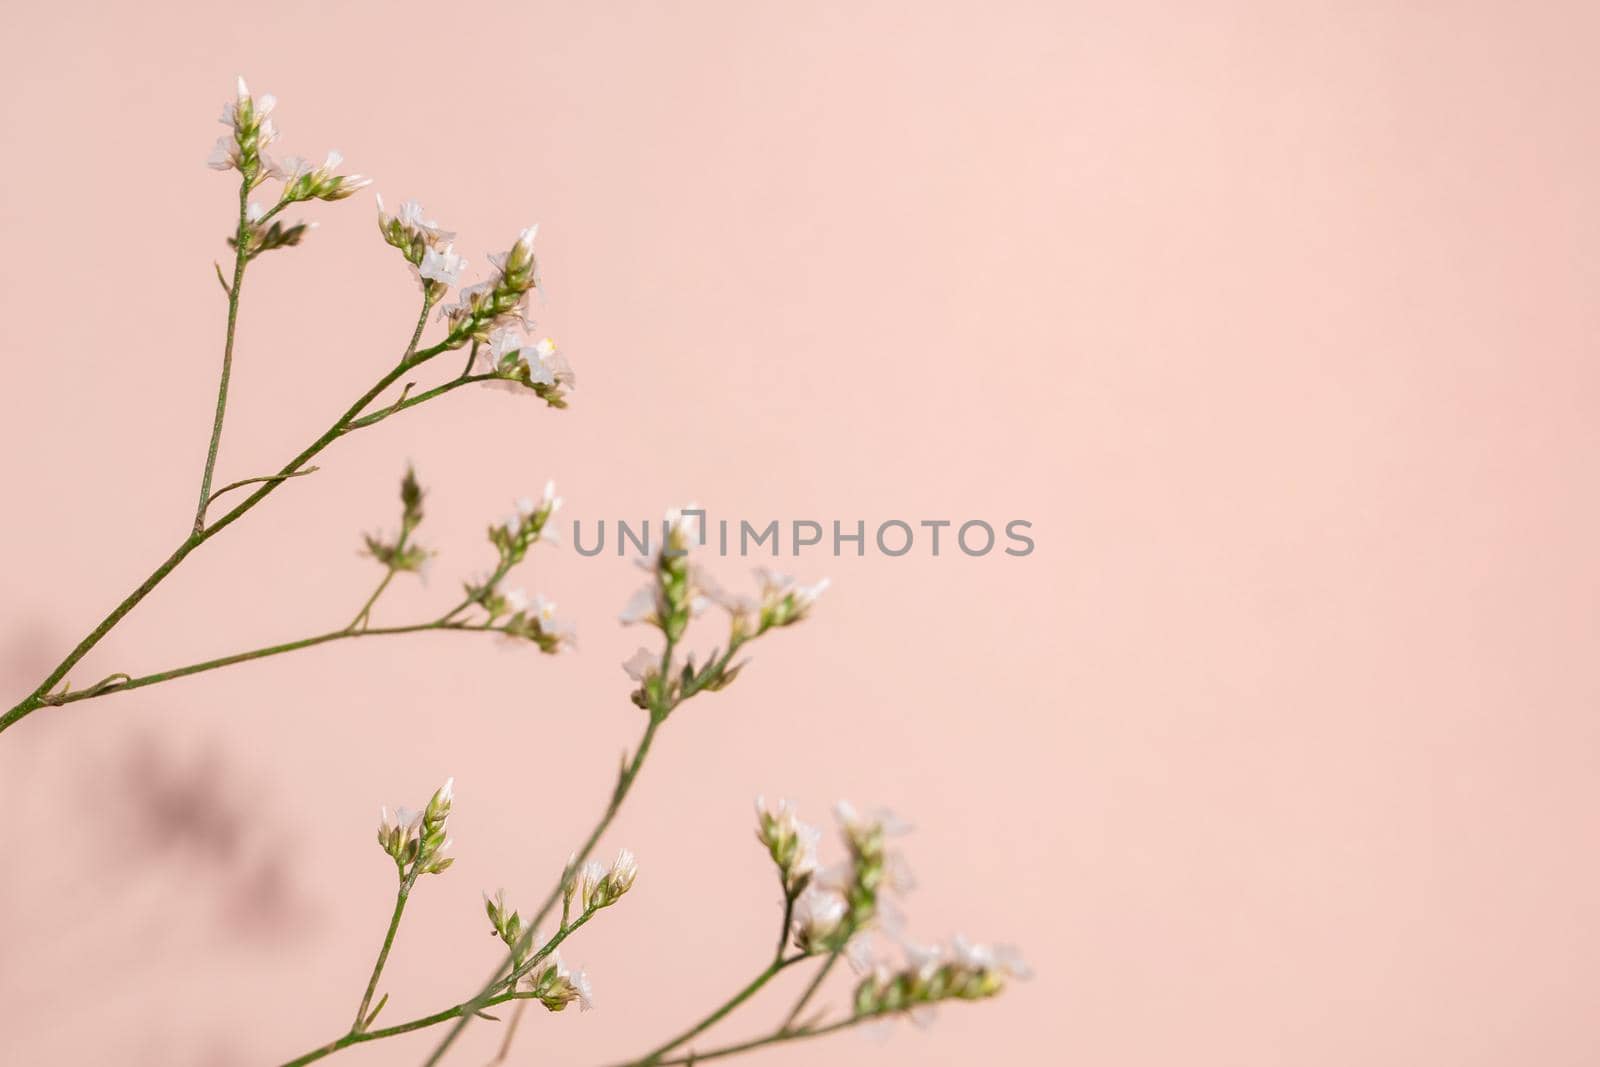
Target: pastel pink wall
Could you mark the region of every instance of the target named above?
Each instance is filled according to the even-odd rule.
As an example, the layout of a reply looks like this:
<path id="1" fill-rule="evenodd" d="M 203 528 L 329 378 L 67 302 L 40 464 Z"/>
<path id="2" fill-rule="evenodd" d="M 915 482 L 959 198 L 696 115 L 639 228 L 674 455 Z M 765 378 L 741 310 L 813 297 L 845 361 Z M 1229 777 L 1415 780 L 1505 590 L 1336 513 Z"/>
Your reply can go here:
<path id="1" fill-rule="evenodd" d="M 1600 232 L 1595 6 L 1575 3 L 1098 3 L 276 4 L 12 5 L 0 73 L 0 284 L 7 371 L 0 428 L 5 686 L 19 694 L 183 536 L 209 422 L 224 311 L 209 260 L 224 255 L 233 183 L 201 166 L 235 71 L 278 96 L 286 150 L 339 149 L 389 197 L 420 196 L 477 262 L 536 220 L 550 301 L 542 316 L 581 376 L 570 412 L 490 394 L 457 396 L 339 444 L 323 465 L 195 557 L 98 650 L 76 679 L 150 670 L 342 624 L 376 575 L 356 554 L 359 531 L 387 523 L 406 456 L 433 489 L 426 538 L 445 552 L 430 590 L 403 583 L 383 615 L 414 618 L 483 563 L 482 524 L 554 476 L 575 516 L 643 515 L 690 497 L 729 517 L 1032 519 L 1039 548 L 1030 558 L 801 561 L 836 582 L 814 622 L 764 642 L 737 687 L 684 709 L 607 843 L 637 849 L 639 886 L 569 953 L 594 974 L 601 1011 L 528 1020 L 518 1063 L 591 1064 L 642 1051 L 754 972 L 775 930 L 770 874 L 750 837 L 753 794 L 790 794 L 817 816 L 836 795 L 889 804 L 914 819 L 912 929 L 1019 941 L 1040 975 L 989 1006 L 945 1010 L 935 1028 L 768 1052 L 765 1064 L 1587 1065 L 1600 1061 L 1600 756 L 1596 493 Z M 352 1012 L 387 910 L 391 873 L 371 840 L 375 811 L 457 776 L 457 868 L 423 885 L 389 971 L 396 1021 L 459 997 L 494 962 L 478 891 L 535 897 L 595 815 L 638 718 L 617 665 L 638 642 L 613 621 L 636 573 L 566 551 L 538 558 L 527 575 L 579 623 L 582 651 L 552 660 L 446 634 L 329 648 L 38 715 L 1 739 L 0 1016 L 4 1063 L 254 1064 L 277 1061 L 338 1033 Z M 221 472 L 229 480 L 273 469 L 378 374 L 404 337 L 415 291 L 363 199 L 312 211 L 323 228 L 251 272 Z M 425 1038 L 345 1053 L 347 1064 L 416 1063 Z M 497 1028 L 481 1024 L 462 1063 L 485 1059 Z M 780 1010 L 774 1002 L 726 1028 L 752 1034 Z"/>

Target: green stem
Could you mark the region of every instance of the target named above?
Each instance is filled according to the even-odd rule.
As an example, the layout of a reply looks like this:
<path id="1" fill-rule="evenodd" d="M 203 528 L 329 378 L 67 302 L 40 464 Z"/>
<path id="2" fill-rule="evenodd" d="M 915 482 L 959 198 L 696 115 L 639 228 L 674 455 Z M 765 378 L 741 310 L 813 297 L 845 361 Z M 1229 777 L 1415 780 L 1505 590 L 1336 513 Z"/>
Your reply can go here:
<path id="1" fill-rule="evenodd" d="M 356 1044 L 400 1035 L 433 1026 L 454 1019 L 468 1017 L 490 1007 L 513 1000 L 538 999 L 535 992 L 508 990 L 494 992 L 486 998 L 473 998 L 427 1016 L 385 1028 L 361 1032 L 352 1031 L 329 1043 L 284 1063 L 281 1067 L 300 1067 Z M 596 912 L 590 908 L 571 924 L 562 928 L 527 962 L 524 969 L 530 969 L 545 959 L 569 936 L 584 925 Z"/>
<path id="2" fill-rule="evenodd" d="M 787 881 L 780 872 L 780 879 L 783 883 L 785 902 L 780 932 L 776 949 L 774 955 L 774 961 L 781 959 L 784 951 L 788 944 L 796 896 L 790 889 Z"/>
<path id="3" fill-rule="evenodd" d="M 378 412 L 353 420 L 344 428 L 343 433 L 368 427 L 387 418 L 391 415 L 445 394 L 463 386 L 492 379 L 495 375 L 487 374 L 481 374 L 457 378 L 434 388 L 404 399 Z"/>
<path id="4" fill-rule="evenodd" d="M 241 285 L 249 255 L 249 241 L 248 200 L 251 182 L 247 176 L 241 179 L 235 244 L 236 250 L 233 280 L 228 292 L 228 310 L 223 361 L 214 418 L 193 526 L 194 535 L 199 535 L 204 528 L 206 511 L 211 497 L 211 486 L 223 428 L 230 380 Z"/>
<path id="5" fill-rule="evenodd" d="M 440 1024 L 458 1016 L 470 1006 L 466 1003 L 461 1003 L 433 1014 L 392 1026 L 358 1033 L 349 1033 L 327 1044 L 284 1063 L 281 1067 L 302 1067 L 348 1047 L 365 1042 L 397 1036 Z M 499 994 L 485 1002 L 481 1007 L 488 1007 L 513 1000 L 531 999 L 535 994 L 528 992 Z"/>
<path id="6" fill-rule="evenodd" d="M 703 1052 L 695 1051 L 681 1057 L 657 1061 L 654 1067 L 684 1067 L 726 1057 L 772 1045 L 818 1037 L 844 1030 L 871 1021 L 882 1016 L 863 1016 L 846 1019 L 819 1028 L 795 1031 L 779 1030 L 765 1036 Z"/>
<path id="7" fill-rule="evenodd" d="M 651 1067 L 661 1062 L 663 1056 L 715 1025 L 764 987 L 773 977 L 789 966 L 807 959 L 806 955 L 774 960 L 749 983 L 706 1017 L 687 1030 L 637 1059 L 629 1062 L 625 1067 Z"/>
<path id="8" fill-rule="evenodd" d="M 368 1019 L 368 1011 L 397 933 L 410 892 L 414 885 L 420 869 L 420 861 L 414 861 L 410 872 L 401 879 L 392 915 L 374 967 L 350 1031 L 353 1035 L 363 1030 Z"/>
<path id="9" fill-rule="evenodd" d="M 792 1027 L 806 1006 L 816 994 L 824 980 L 839 958 L 840 950 L 835 950 L 829 956 L 823 965 L 817 972 L 786 1018 L 782 1028 L 786 1030 Z"/>
<path id="10" fill-rule="evenodd" d="M 582 866 L 614 819 L 640 771 L 649 752 L 655 734 L 671 709 L 661 706 L 651 708 L 649 721 L 630 762 L 623 767 L 604 813 L 568 866 L 563 876 L 552 890 L 528 925 L 529 933 L 538 926 L 565 895 L 567 885 Z M 471 1012 L 461 1016 L 435 1048 L 426 1061 L 427 1067 L 435 1067 L 471 1019 Z M 504 982 L 509 968 L 508 964 L 502 964 L 471 1003 L 480 1008 L 499 985 Z M 662 658 L 662 672 L 664 676 L 671 659 L 675 643 L 669 640 Z"/>
<path id="11" fill-rule="evenodd" d="M 346 629 L 353 631 L 360 627 L 364 628 L 370 617 L 371 610 L 390 584 L 397 571 L 392 561 L 387 567 L 385 575 Z M 409 522 L 403 522 L 394 549 L 394 557 L 398 557 L 405 548 L 412 529 Z"/>
<path id="12" fill-rule="evenodd" d="M 383 578 L 346 629 L 354 632 L 358 626 L 363 626 L 369 619 L 371 610 L 391 582 L 397 571 L 391 567 L 386 572 Z M 403 544 L 396 548 L 403 547 Z"/>
<path id="13" fill-rule="evenodd" d="M 43 700 L 51 706 L 59 706 L 148 686 L 240 663 L 313 647 L 341 639 L 416 633 L 434 630 L 468 632 L 503 632 L 503 628 L 485 624 L 447 623 L 435 620 L 425 623 L 357 630 L 344 629 L 234 654 L 130 679 L 98 689 L 87 689 Z"/>
<path id="14" fill-rule="evenodd" d="M 364 394 L 326 431 L 291 460 L 277 473 L 208 527 L 190 534 L 159 567 L 113 609 L 51 672 L 35 690 L 0 717 L 0 733 L 43 706 L 71 701 L 51 701 L 47 695 L 88 652 L 192 552 L 252 509 L 339 437 L 347 423 L 359 415 L 403 374 L 445 350 L 443 343 L 417 352 L 414 347 L 431 305 L 425 300 L 408 354 Z"/>

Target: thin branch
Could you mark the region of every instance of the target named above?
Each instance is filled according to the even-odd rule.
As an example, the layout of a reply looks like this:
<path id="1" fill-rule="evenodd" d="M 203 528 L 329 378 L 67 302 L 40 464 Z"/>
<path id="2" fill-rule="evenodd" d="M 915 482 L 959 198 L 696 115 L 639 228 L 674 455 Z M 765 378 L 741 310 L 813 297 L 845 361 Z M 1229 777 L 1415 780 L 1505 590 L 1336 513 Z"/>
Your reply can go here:
<path id="1" fill-rule="evenodd" d="M 840 957 L 840 950 L 834 950 L 813 978 L 785 1019 L 782 1029 L 787 1029 L 792 1027 L 806 1006 L 812 999 L 820 988 L 824 980 Z"/>
<path id="2" fill-rule="evenodd" d="M 528 1006 L 526 1001 L 517 1003 L 503 1040 L 495 1056 L 486 1067 L 497 1067 L 507 1060 L 513 1043 Z"/>
<path id="3" fill-rule="evenodd" d="M 765 1036 L 705 1051 L 693 1051 L 681 1057 L 657 1061 L 652 1067 L 686 1067 L 726 1057 L 772 1045 L 824 1036 L 886 1017 L 882 1015 L 853 1017 L 824 1026 L 810 1029 L 775 1031 Z"/>
<path id="4" fill-rule="evenodd" d="M 211 486 L 223 428 L 232 364 L 241 286 L 249 256 L 249 234 L 248 201 L 251 183 L 248 176 L 241 176 L 235 246 L 235 262 L 232 285 L 228 287 L 228 310 L 223 359 L 214 417 L 193 525 L 193 534 L 198 535 L 204 530 L 207 507 L 211 498 Z"/>
<path id="5" fill-rule="evenodd" d="M 467 385 L 496 378 L 491 374 L 480 374 L 457 378 L 408 399 L 406 395 L 410 388 L 408 384 L 400 399 L 390 406 L 378 412 L 351 420 L 341 432 L 348 432 L 372 426 L 398 412 L 418 405 Z"/>
<path id="6" fill-rule="evenodd" d="M 284 1063 L 281 1067 L 302 1067 L 355 1044 L 397 1036 L 453 1020 L 463 1020 L 475 1016 L 494 1018 L 485 1014 L 484 1009 L 514 1000 L 520 1001 L 539 998 L 535 992 L 507 989 L 481 999 L 476 997 L 427 1016 L 377 1030 L 352 1031 L 329 1043 Z M 567 938 L 588 922 L 598 909 L 587 909 L 571 924 L 560 929 L 523 967 L 531 968 L 544 961 Z"/>
<path id="7" fill-rule="evenodd" d="M 630 761 L 624 763 L 606 809 L 584 843 L 565 868 L 563 875 L 529 923 L 520 949 L 531 943 L 531 934 L 565 895 L 568 886 L 612 822 L 641 770 L 657 731 L 673 708 L 663 699 L 651 707 L 647 726 Z M 435 1067 L 470 1021 L 470 1015 L 462 1015 L 450 1029 L 426 1060 L 427 1067 Z M 475 1009 L 484 1006 L 487 1000 L 507 979 L 508 966 L 502 964 L 473 1000 Z M 668 638 L 662 656 L 660 674 L 665 679 L 668 675 L 676 642 Z M 517 973 L 513 968 L 508 971 L 513 982 Z"/>
<path id="8" fill-rule="evenodd" d="M 268 646 L 137 677 L 113 676 L 125 680 L 103 682 L 89 689 L 41 697 L 41 705 L 57 706 L 145 687 L 220 668 L 308 648 L 338 640 L 438 631 L 505 633 L 504 627 L 485 624 L 471 624 L 433 620 L 425 623 L 357 630 L 343 629 L 279 644 Z"/>
<path id="9" fill-rule="evenodd" d="M 365 1029 L 369 1019 L 368 1009 L 374 996 L 389 954 L 391 950 L 411 891 L 421 870 L 421 855 L 412 862 L 412 869 L 401 877 L 395 904 L 389 924 L 372 972 L 350 1031 L 355 1033 Z"/>
<path id="10" fill-rule="evenodd" d="M 292 478 L 305 476 L 319 471 L 321 467 L 311 466 L 290 474 L 284 474 L 261 476 L 239 480 L 217 489 L 211 494 L 210 502 L 231 490 L 254 484 L 270 482 L 279 482 Z"/>
<path id="11" fill-rule="evenodd" d="M 661 1062 L 662 1058 L 668 1053 L 689 1041 L 722 1020 L 759 991 L 775 976 L 787 967 L 802 962 L 810 957 L 803 955 L 776 959 L 760 972 L 755 978 L 707 1016 L 682 1033 L 635 1060 L 629 1062 L 625 1067 L 650 1067 Z"/>
<path id="12" fill-rule="evenodd" d="M 353 429 L 362 428 L 376 424 L 408 406 L 406 399 L 416 383 L 408 382 L 404 386 L 398 400 L 392 405 L 381 411 L 354 421 L 347 424 L 342 432 L 348 432 Z"/>
<path id="13" fill-rule="evenodd" d="M 425 298 L 412 339 L 413 353 L 384 375 L 337 419 L 332 426 L 285 465 L 274 479 L 267 481 L 224 515 L 202 530 L 191 533 L 134 591 L 126 596 L 50 673 L 28 696 L 0 716 L 0 733 L 40 708 L 49 705 L 49 694 L 76 664 L 197 548 L 252 509 L 290 476 L 300 471 L 308 462 L 337 439 L 344 427 L 407 371 L 448 349 L 444 342 L 416 352 L 414 347 L 432 304 Z"/>

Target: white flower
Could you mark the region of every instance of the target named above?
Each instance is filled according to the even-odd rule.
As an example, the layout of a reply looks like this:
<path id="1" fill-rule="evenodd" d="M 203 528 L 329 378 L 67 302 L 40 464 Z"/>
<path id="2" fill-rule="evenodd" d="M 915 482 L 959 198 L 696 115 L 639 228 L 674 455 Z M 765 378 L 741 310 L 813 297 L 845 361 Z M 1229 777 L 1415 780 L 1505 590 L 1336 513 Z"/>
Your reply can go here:
<path id="1" fill-rule="evenodd" d="M 628 891 L 636 880 L 638 869 L 636 858 L 630 850 L 624 848 L 620 850 L 611 868 L 609 877 L 612 895 L 616 896 Z"/>
<path id="2" fill-rule="evenodd" d="M 416 831 L 420 826 L 423 814 L 400 806 L 392 812 L 385 806 L 380 808 L 380 831 L 387 834 L 401 829 L 408 836 Z"/>
<path id="3" fill-rule="evenodd" d="M 697 544 L 704 544 L 701 532 L 701 524 L 704 512 L 692 502 L 680 508 L 676 507 L 667 509 L 665 518 L 669 540 L 675 534 L 681 534 L 686 545 Z"/>
<path id="4" fill-rule="evenodd" d="M 262 94 L 259 98 L 253 97 L 244 79 L 240 75 L 236 80 L 236 100 L 225 105 L 219 120 L 222 124 L 230 126 L 237 132 L 239 127 L 240 109 L 242 105 L 248 102 L 251 106 L 253 118 L 258 121 L 264 120 L 275 108 L 276 100 L 272 94 Z M 263 126 L 270 126 L 270 123 L 262 122 Z"/>
<path id="5" fill-rule="evenodd" d="M 425 251 L 418 269 L 421 277 L 449 285 L 454 285 L 467 264 L 467 259 L 453 252 L 453 244 L 446 243 L 442 249 L 429 248 Z"/>
<path id="6" fill-rule="evenodd" d="M 605 884 L 608 872 L 604 866 L 596 861 L 585 862 L 578 875 L 578 898 L 584 907 L 588 907 L 594 894 Z"/>
<path id="7" fill-rule="evenodd" d="M 915 973 L 923 981 L 928 980 L 932 975 L 946 960 L 946 953 L 940 945 L 922 945 L 908 941 L 902 944 L 907 963 L 907 970 Z"/>
<path id="8" fill-rule="evenodd" d="M 635 592 L 625 606 L 619 618 L 622 623 L 627 624 L 649 621 L 655 618 L 657 609 L 657 592 L 654 584 L 642 586 Z"/>
<path id="9" fill-rule="evenodd" d="M 521 588 L 514 588 L 506 591 L 503 595 L 507 608 L 513 613 L 519 613 L 526 612 L 530 602 L 528 597 Z"/>
<path id="10" fill-rule="evenodd" d="M 802 947 L 811 950 L 837 932 L 846 915 L 848 904 L 840 894 L 810 885 L 796 900 L 793 911 L 792 923 L 796 939 Z"/>
<path id="11" fill-rule="evenodd" d="M 975 971 L 998 970 L 1017 978 L 1026 979 L 1032 977 L 1032 971 L 1014 946 L 1006 945 L 991 946 L 971 943 L 957 934 L 952 940 L 949 953 L 951 959 L 964 968 Z"/>
<path id="12" fill-rule="evenodd" d="M 872 934 L 864 932 L 853 937 L 846 946 L 844 954 L 847 962 L 854 972 L 860 975 L 870 974 L 874 970 L 873 945 Z"/>
<path id="13" fill-rule="evenodd" d="M 556 620 L 555 612 L 556 604 L 548 599 L 542 594 L 535 594 L 532 600 L 530 611 L 530 618 L 536 619 L 543 626 L 547 624 L 553 624 Z"/>
<path id="14" fill-rule="evenodd" d="M 493 361 L 493 365 L 497 367 L 504 358 L 516 354 L 524 345 L 524 341 L 519 331 L 510 327 L 500 327 L 490 333 L 488 351 Z"/>
<path id="15" fill-rule="evenodd" d="M 542 503 L 545 510 L 552 514 L 562 506 L 564 500 L 555 493 L 555 484 L 553 480 L 547 480 L 542 499 Z"/>
<path id="16" fill-rule="evenodd" d="M 903 854 L 897 851 L 889 851 L 885 857 L 885 876 L 887 886 L 893 891 L 903 896 L 916 888 L 916 878 Z"/>
<path id="17" fill-rule="evenodd" d="M 622 667 L 632 680 L 642 683 L 659 669 L 660 657 L 646 649 L 641 647 L 635 653 L 622 663 Z"/>
<path id="18" fill-rule="evenodd" d="M 580 969 L 568 976 L 568 980 L 578 995 L 580 1006 L 580 1011 L 588 1011 L 594 1007 L 593 994 L 590 980 L 584 970 Z"/>
<path id="19" fill-rule="evenodd" d="M 260 204 L 256 202 L 250 202 L 247 207 L 246 215 L 247 221 L 254 223 L 259 221 L 265 213 L 265 208 Z"/>
<path id="20" fill-rule="evenodd" d="M 550 386 L 561 384 L 570 387 L 575 386 L 575 376 L 565 358 L 559 355 L 555 342 L 550 337 L 544 337 L 524 353 L 530 370 L 530 380 L 535 384 Z"/>
<path id="21" fill-rule="evenodd" d="M 842 827 L 850 834 L 867 833 L 879 828 L 886 836 L 899 836 L 910 832 L 911 826 L 887 808 L 879 808 L 866 815 L 857 812 L 853 805 L 844 799 L 835 804 L 835 814 Z"/>
<path id="22" fill-rule="evenodd" d="M 233 138 L 227 135 L 223 135 L 218 137 L 213 150 L 207 160 L 207 164 L 210 168 L 218 170 L 226 170 L 233 169 L 237 164 L 237 146 Z"/>
<path id="23" fill-rule="evenodd" d="M 385 226 L 390 221 L 397 221 L 403 226 L 423 235 L 431 243 L 451 241 L 456 236 L 454 232 L 442 229 L 437 222 L 424 218 L 422 205 L 415 199 L 404 201 L 392 218 L 386 214 L 381 194 L 376 197 L 381 221 Z"/>
<path id="24" fill-rule="evenodd" d="M 530 383 L 547 387 L 555 385 L 557 380 L 553 372 L 547 367 L 543 361 L 535 358 L 528 361 Z"/>

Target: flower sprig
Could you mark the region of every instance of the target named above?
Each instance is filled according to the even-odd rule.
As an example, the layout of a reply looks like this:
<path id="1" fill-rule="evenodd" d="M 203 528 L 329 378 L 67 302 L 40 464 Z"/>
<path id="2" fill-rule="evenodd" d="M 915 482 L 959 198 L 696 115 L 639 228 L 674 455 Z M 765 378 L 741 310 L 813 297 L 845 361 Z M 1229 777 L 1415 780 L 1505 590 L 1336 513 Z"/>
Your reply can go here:
<path id="1" fill-rule="evenodd" d="M 560 354 L 554 341 L 547 337 L 531 343 L 516 327 L 506 326 L 491 331 L 485 344 L 478 345 L 477 359 L 496 382 L 509 391 L 531 390 L 550 406 L 560 408 L 567 406 L 566 391 L 576 386 L 576 377 L 568 361 Z"/>
<path id="2" fill-rule="evenodd" d="M 379 845 L 395 862 L 401 878 L 423 874 L 438 874 L 452 866 L 455 858 L 445 855 L 451 844 L 446 829 L 452 808 L 454 779 L 450 779 L 434 794 L 421 812 L 411 812 L 399 807 L 392 813 L 387 807 L 381 810 L 378 837 Z"/>
<path id="3" fill-rule="evenodd" d="M 860 1019 L 923 1011 L 944 1000 L 978 1000 L 995 996 L 1005 988 L 1008 978 L 1031 978 L 1032 971 L 1013 947 L 972 944 L 958 935 L 946 946 L 904 946 L 905 962 L 897 968 L 881 962 L 857 986 L 852 999 L 853 1015 Z"/>
<path id="4" fill-rule="evenodd" d="M 232 280 L 216 269 L 229 303 L 217 403 L 192 530 L 161 565 L 114 609 L 28 696 L 0 717 L 1 731 L 35 711 L 334 641 L 429 631 L 494 633 L 550 653 L 572 645 L 572 633 L 547 598 L 508 585 L 509 574 L 539 542 L 553 539 L 552 517 L 562 503 L 548 484 L 541 500 L 520 500 L 512 517 L 487 530 L 496 561 L 487 576 L 467 581 L 463 599 L 442 616 L 406 625 L 371 626 L 373 609 L 396 574 L 425 574 L 434 552 L 416 542 L 426 495 L 410 467 L 401 480 L 399 532 L 364 536 L 365 552 L 384 568 L 383 578 L 350 625 L 326 633 L 142 676 L 116 672 L 85 689 L 73 691 L 66 675 L 193 551 L 228 527 L 284 484 L 319 469 L 310 462 L 337 439 L 468 385 L 483 383 L 535 395 L 561 408 L 576 381 L 551 339 L 532 340 L 531 294 L 540 287 L 533 226 L 522 231 L 505 252 L 489 256 L 491 274 L 443 303 L 469 266 L 450 233 L 408 200 L 391 216 L 378 201 L 380 233 L 402 255 L 422 289 L 422 305 L 399 357 L 325 431 L 274 473 L 240 479 L 212 492 L 227 401 L 242 284 L 247 266 L 263 253 L 300 244 L 315 224 L 278 218 L 290 204 L 345 201 L 370 183 L 359 175 L 338 173 L 344 159 L 331 151 L 320 165 L 295 156 L 278 162 L 267 151 L 278 140 L 272 96 L 252 94 L 241 78 L 221 120 L 228 127 L 208 163 L 239 174 Z M 724 591 L 689 555 L 701 538 L 702 514 L 692 507 L 667 512 L 660 549 L 641 561 L 649 581 L 624 611 L 624 621 L 654 627 L 663 637 L 658 650 L 642 649 L 624 665 L 634 682 L 631 701 L 647 712 L 639 741 L 624 756 L 600 817 L 539 906 L 526 914 L 507 906 L 503 893 L 484 899 L 491 928 L 505 950 L 491 978 L 472 997 L 404 1023 L 375 1026 L 390 997 L 374 999 L 411 895 L 424 875 L 440 875 L 455 863 L 450 828 L 455 806 L 454 779 L 445 782 L 419 811 L 381 809 L 376 839 L 397 873 L 395 901 L 380 951 L 354 1018 L 345 1034 L 289 1062 L 296 1067 L 359 1044 L 444 1025 L 448 1031 L 427 1061 L 436 1064 L 463 1028 L 498 1004 L 536 1000 L 551 1012 L 594 1004 L 588 975 L 565 964 L 560 949 L 579 929 L 634 889 L 639 869 L 631 851 L 621 850 L 609 866 L 589 859 L 634 788 L 659 729 L 688 699 L 731 686 L 746 663 L 735 658 L 750 641 L 808 619 L 828 583 L 804 584 L 774 571 L 758 571 L 754 594 Z M 758 803 L 757 837 L 776 871 L 784 895 L 777 947 L 755 979 L 700 1021 L 629 1067 L 695 1063 L 781 1042 L 806 1039 L 948 1001 L 989 998 L 1027 969 L 1012 951 L 955 940 L 932 949 L 903 942 L 904 962 L 874 962 L 868 935 L 881 929 L 898 940 L 900 925 L 889 897 L 909 889 L 910 877 L 889 840 L 904 829 L 895 819 L 838 808 L 845 859 L 828 867 L 819 864 L 819 831 L 800 820 L 791 805 Z M 675 1054 L 751 998 L 781 970 L 812 966 L 812 978 L 782 1024 L 771 1034 L 725 1047 Z M 864 971 L 844 1018 L 831 1024 L 801 1017 L 840 958 Z M 704 657 L 683 650 L 699 618 L 712 603 L 728 612 L 727 640 Z M 419 392 L 405 377 L 442 354 L 467 347 L 467 366 L 454 377 Z M 216 517 L 207 510 L 221 495 L 253 486 L 242 501 Z M 283 183 L 277 199 L 257 204 L 250 195 L 271 178 Z M 423 342 L 435 309 L 445 325 L 441 339 Z M 559 921 L 548 939 L 538 932 L 559 906 Z"/>
<path id="5" fill-rule="evenodd" d="M 207 163 L 215 170 L 239 170 L 247 187 L 253 188 L 277 171 L 277 166 L 264 151 L 279 136 L 270 117 L 277 100 L 270 94 L 253 95 L 242 75 L 236 80 L 236 95 L 234 100 L 225 105 L 219 121 L 229 128 L 230 133 L 219 136 Z"/>
<path id="6" fill-rule="evenodd" d="M 626 624 L 643 624 L 659 630 L 666 639 L 667 651 L 658 657 L 642 647 L 622 667 L 639 686 L 631 696 L 636 705 L 664 716 L 683 700 L 700 692 L 721 690 L 734 682 L 744 665 L 732 661 L 745 644 L 773 630 L 802 621 L 828 584 L 826 578 L 812 586 L 801 586 L 786 578 L 778 579 L 763 572 L 761 594 L 757 599 L 736 598 L 723 591 L 705 570 L 690 560 L 691 549 L 702 543 L 703 511 L 691 505 L 666 511 L 660 550 L 638 561 L 651 577 L 628 601 L 619 619 Z M 680 662 L 674 654 L 692 622 L 714 601 L 729 610 L 730 628 L 725 646 L 715 649 L 699 663 L 691 653 Z"/>

